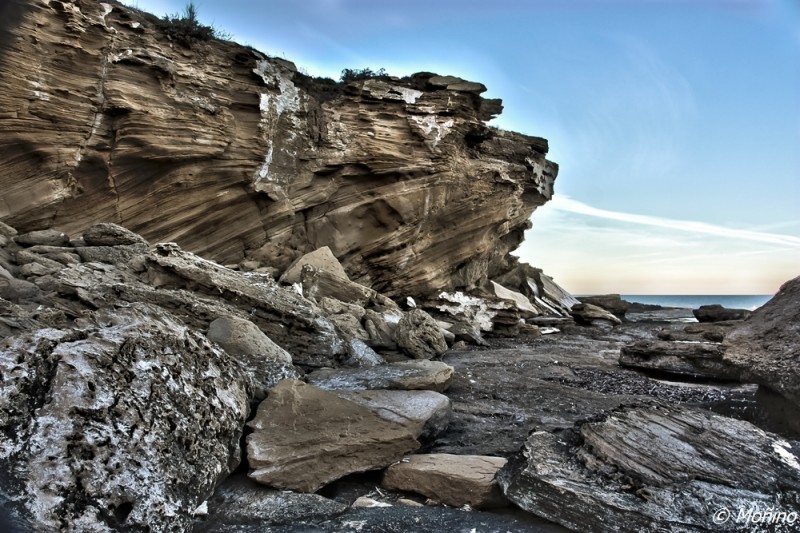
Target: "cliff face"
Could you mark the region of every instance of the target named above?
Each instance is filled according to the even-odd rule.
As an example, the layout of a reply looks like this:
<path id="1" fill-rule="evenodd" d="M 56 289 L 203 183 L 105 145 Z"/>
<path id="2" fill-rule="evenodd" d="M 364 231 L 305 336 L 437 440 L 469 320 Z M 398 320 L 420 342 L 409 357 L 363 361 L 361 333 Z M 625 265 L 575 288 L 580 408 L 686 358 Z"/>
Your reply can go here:
<path id="1" fill-rule="evenodd" d="M 185 47 L 160 33 L 153 18 L 123 6 L 86 0 L 35 0 L 25 16 L 0 65 L 0 219 L 24 231 L 53 227 L 76 232 L 98 221 L 118 222 L 153 241 L 175 241 L 185 248 L 226 265 L 248 259 L 283 271 L 297 256 L 327 244 L 353 279 L 394 296 L 473 287 L 512 268 L 508 253 L 520 243 L 532 211 L 550 198 L 558 166 L 545 159 L 546 140 L 489 128 L 483 123 L 502 110 L 501 101 L 482 99 L 483 85 L 423 73 L 405 79 L 381 78 L 334 86 L 298 73 L 290 62 L 266 57 L 252 49 L 219 40 Z"/>

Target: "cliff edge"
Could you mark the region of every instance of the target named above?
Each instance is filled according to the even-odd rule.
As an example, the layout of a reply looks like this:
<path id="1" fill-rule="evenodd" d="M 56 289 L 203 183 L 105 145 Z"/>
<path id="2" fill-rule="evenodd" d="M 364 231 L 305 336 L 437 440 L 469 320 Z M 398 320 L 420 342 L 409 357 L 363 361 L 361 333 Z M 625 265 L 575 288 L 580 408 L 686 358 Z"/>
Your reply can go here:
<path id="1" fill-rule="evenodd" d="M 507 254 L 519 245 L 533 210 L 551 197 L 558 166 L 546 159 L 547 140 L 488 127 L 485 123 L 503 109 L 499 100 L 481 98 L 485 86 L 452 77 L 421 73 L 405 78 L 380 77 L 341 84 L 305 76 L 292 63 L 228 41 L 195 42 L 188 46 L 167 36 L 155 17 L 121 5 L 90 0 L 39 0 L 32 2 L 1 60 L 0 102 L 0 219 L 24 232 L 55 227 L 73 233 L 99 222 L 119 223 L 154 242 L 175 241 L 184 248 L 226 265 L 247 262 L 283 271 L 299 256 L 327 245 L 353 280 L 395 297 L 474 288 L 513 269 L 517 262 Z"/>

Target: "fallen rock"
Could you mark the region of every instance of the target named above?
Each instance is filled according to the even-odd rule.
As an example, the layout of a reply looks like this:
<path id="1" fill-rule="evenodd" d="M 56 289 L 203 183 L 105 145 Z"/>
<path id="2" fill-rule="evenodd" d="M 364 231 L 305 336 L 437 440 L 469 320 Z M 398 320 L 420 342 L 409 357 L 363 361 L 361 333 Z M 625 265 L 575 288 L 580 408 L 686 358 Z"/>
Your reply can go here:
<path id="1" fill-rule="evenodd" d="M 498 480 L 508 498 L 523 509 L 577 531 L 699 531 L 737 530 L 748 525 L 735 522 L 738 509 L 773 510 L 789 513 L 800 512 L 800 467 L 797 455 L 786 442 L 746 422 L 685 408 L 656 405 L 645 407 L 624 407 L 590 422 L 578 422 L 573 429 L 555 433 L 537 430 L 530 435 L 522 452 L 513 458 L 498 474 Z M 731 520 L 722 525 L 717 520 L 724 515 Z"/>
<path id="2" fill-rule="evenodd" d="M 443 393 L 449 386 L 453 373 L 453 368 L 445 363 L 426 360 L 396 362 L 370 368 L 356 369 L 319 369 L 307 375 L 308 382 L 326 390 L 367 390 L 384 389 L 407 390 L 431 390 Z"/>
<path id="3" fill-rule="evenodd" d="M 440 327 L 430 315 L 420 309 L 412 309 L 404 314 L 395 328 L 394 337 L 398 347 L 405 353 L 415 359 L 429 359 L 440 356 L 446 352 L 448 347 Z"/>
<path id="4" fill-rule="evenodd" d="M 292 525 L 302 522 L 313 522 L 336 517 L 347 510 L 347 505 L 316 494 L 308 494 L 274 490 L 247 478 L 244 474 L 234 474 L 224 481 L 216 490 L 207 503 L 207 514 L 198 517 L 192 529 L 193 533 L 226 533 L 237 530 L 236 526 L 248 526 L 257 527 L 262 530 L 271 526 Z"/>
<path id="5" fill-rule="evenodd" d="M 533 306 L 528 298 L 519 292 L 511 290 L 493 281 L 490 281 L 490 291 L 492 295 L 499 299 L 512 303 L 518 311 L 522 312 L 524 317 L 531 317 L 539 315 L 539 311 Z"/>
<path id="6" fill-rule="evenodd" d="M 718 304 L 711 305 L 703 305 L 698 308 L 693 310 L 692 313 L 699 322 L 717 322 L 737 320 L 744 320 L 751 314 L 751 310 L 726 308 Z"/>
<path id="7" fill-rule="evenodd" d="M 240 458 L 240 440 L 248 409 L 244 377 L 236 362 L 160 308 L 141 304 L 100 309 L 90 323 L 84 318 L 80 329 L 65 330 L 47 329 L 6 339 L 0 347 L 0 366 L 4 378 L 0 386 L 0 458 L 10 479 L 3 482 L 18 510 L 34 531 L 94 531 L 125 530 L 186 531 L 196 509 L 212 492 L 216 484 L 235 468 Z"/>
<path id="8" fill-rule="evenodd" d="M 285 350 L 276 344 L 254 324 L 248 320 L 236 317 L 219 317 L 210 323 L 206 336 L 209 340 L 218 344 L 227 352 L 235 356 L 259 357 L 269 360 L 287 363 L 292 363 L 291 355 Z"/>
<path id="9" fill-rule="evenodd" d="M 384 419 L 410 428 L 413 435 L 421 441 L 428 441 L 443 431 L 449 423 L 452 412 L 450 400 L 444 395 L 433 391 L 423 390 L 357 390 L 353 391 L 339 390 L 332 390 L 337 396 L 368 408 Z"/>
<path id="10" fill-rule="evenodd" d="M 480 331 L 464 323 L 457 322 L 450 328 L 450 332 L 453 333 L 457 341 L 463 341 L 469 344 L 486 347 L 490 345 L 482 337 Z"/>
<path id="11" fill-rule="evenodd" d="M 500 490 L 495 478 L 496 472 L 506 464 L 506 458 L 486 456 L 439 454 L 410 455 L 387 469 L 383 478 L 383 486 L 391 490 L 399 490 L 413 492 L 438 500 L 445 504 L 455 507 L 469 506 L 475 508 L 489 508 L 506 506 L 508 502 Z"/>
<path id="12" fill-rule="evenodd" d="M 679 342 L 644 340 L 621 347 L 619 361 L 622 366 L 646 370 L 652 370 L 680 376 L 686 376 L 694 378 L 709 378 L 727 380 L 738 380 L 740 373 L 735 367 L 723 361 L 724 348 L 720 343 L 697 342 Z"/>
<path id="13" fill-rule="evenodd" d="M 91 226 L 83 232 L 82 237 L 87 246 L 113 246 L 143 244 L 147 246 L 149 243 L 141 236 L 121 226 L 111 223 L 99 223 Z"/>
<path id="14" fill-rule="evenodd" d="M 598 295 L 578 297 L 578 300 L 583 303 L 591 304 L 602 308 L 618 317 L 618 318 L 623 319 L 627 311 L 630 307 L 631 303 L 622 299 L 620 294 L 606 294 L 604 295 Z"/>
<path id="15" fill-rule="evenodd" d="M 333 254 L 328 246 L 324 246 L 315 250 L 300 257 L 289 266 L 279 279 L 280 283 L 291 284 L 301 282 L 303 267 L 309 265 L 318 271 L 323 271 L 328 273 L 339 279 L 350 281 L 348 276 L 341 264 Z"/>
<path id="16" fill-rule="evenodd" d="M 15 242 L 22 245 L 29 246 L 38 245 L 61 246 L 69 244 L 69 236 L 62 232 L 54 229 L 45 229 L 17 235 L 14 239 Z"/>
<path id="17" fill-rule="evenodd" d="M 38 286 L 31 282 L 25 280 L 21 280 L 13 278 L 4 278 L 0 280 L 0 297 L 15 303 L 18 303 L 26 301 L 37 300 L 41 292 Z"/>
<path id="18" fill-rule="evenodd" d="M 576 322 L 596 326 L 610 325 L 612 326 L 621 324 L 621 320 L 604 309 L 595 305 L 587 303 L 578 303 L 573 305 L 570 312 Z"/>
<path id="19" fill-rule="evenodd" d="M 729 328 L 733 323 L 703 323 L 691 324 L 687 326 L 680 331 L 670 328 L 664 328 L 658 332 L 657 336 L 660 340 L 673 341 L 683 341 L 722 342 Z"/>
<path id="20" fill-rule="evenodd" d="M 382 468 L 398 460 L 405 454 L 420 447 L 408 428 L 385 420 L 367 408 L 341 398 L 334 394 L 297 380 L 288 379 L 281 382 L 271 389 L 267 398 L 259 406 L 255 419 L 248 424 L 255 431 L 247 437 L 247 455 L 250 468 L 249 478 L 269 486 L 305 492 L 314 492 L 330 482 L 352 473 Z"/>
<path id="21" fill-rule="evenodd" d="M 144 243 L 137 244 L 113 246 L 77 246 L 73 249 L 84 262 L 99 262 L 112 264 L 123 263 L 128 263 L 134 258 L 142 255 L 148 252 L 148 245 Z"/>
<path id="22" fill-rule="evenodd" d="M 800 276 L 785 283 L 774 297 L 763 306 L 755 310 L 749 318 L 733 328 L 723 343 L 726 348 L 724 361 L 738 368 L 742 375 L 742 380 L 759 383 L 777 392 L 795 403 L 800 405 L 800 312 Z"/>

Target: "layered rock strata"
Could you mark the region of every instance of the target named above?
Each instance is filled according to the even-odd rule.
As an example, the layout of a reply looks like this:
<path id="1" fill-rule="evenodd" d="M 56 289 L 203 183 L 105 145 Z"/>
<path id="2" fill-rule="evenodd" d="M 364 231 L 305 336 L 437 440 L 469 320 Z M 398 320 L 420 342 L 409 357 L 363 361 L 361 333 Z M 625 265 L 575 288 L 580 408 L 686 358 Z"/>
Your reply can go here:
<path id="1" fill-rule="evenodd" d="M 32 2 L 2 58 L 0 86 L 0 218 L 24 232 L 55 227 L 71 233 L 101 221 L 120 223 L 152 241 L 174 241 L 184 248 L 226 265 L 246 260 L 282 271 L 297 257 L 325 245 L 341 261 L 352 280 L 395 297 L 477 286 L 515 266 L 508 253 L 519 245 L 533 209 L 550 199 L 557 166 L 546 159 L 547 140 L 498 130 L 484 123 L 502 110 L 501 101 L 481 98 L 484 85 L 423 73 L 402 79 L 386 77 L 341 85 L 299 74 L 293 64 L 226 41 L 197 42 L 188 47 L 160 32 L 154 17 L 121 5 L 90 0 L 39 0 Z"/>

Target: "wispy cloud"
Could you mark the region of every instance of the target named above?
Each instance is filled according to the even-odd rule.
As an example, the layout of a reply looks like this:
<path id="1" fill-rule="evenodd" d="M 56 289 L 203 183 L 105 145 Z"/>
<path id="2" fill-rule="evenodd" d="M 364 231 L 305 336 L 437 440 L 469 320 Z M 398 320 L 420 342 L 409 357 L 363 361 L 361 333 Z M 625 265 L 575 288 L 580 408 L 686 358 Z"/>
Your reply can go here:
<path id="1" fill-rule="evenodd" d="M 634 224 L 688 232 L 726 238 L 759 242 L 795 248 L 800 248 L 800 237 L 766 232 L 731 228 L 702 222 L 672 219 L 614 211 L 597 208 L 565 196 L 555 196 L 551 201 L 551 207 L 558 210 L 578 214 Z"/>

